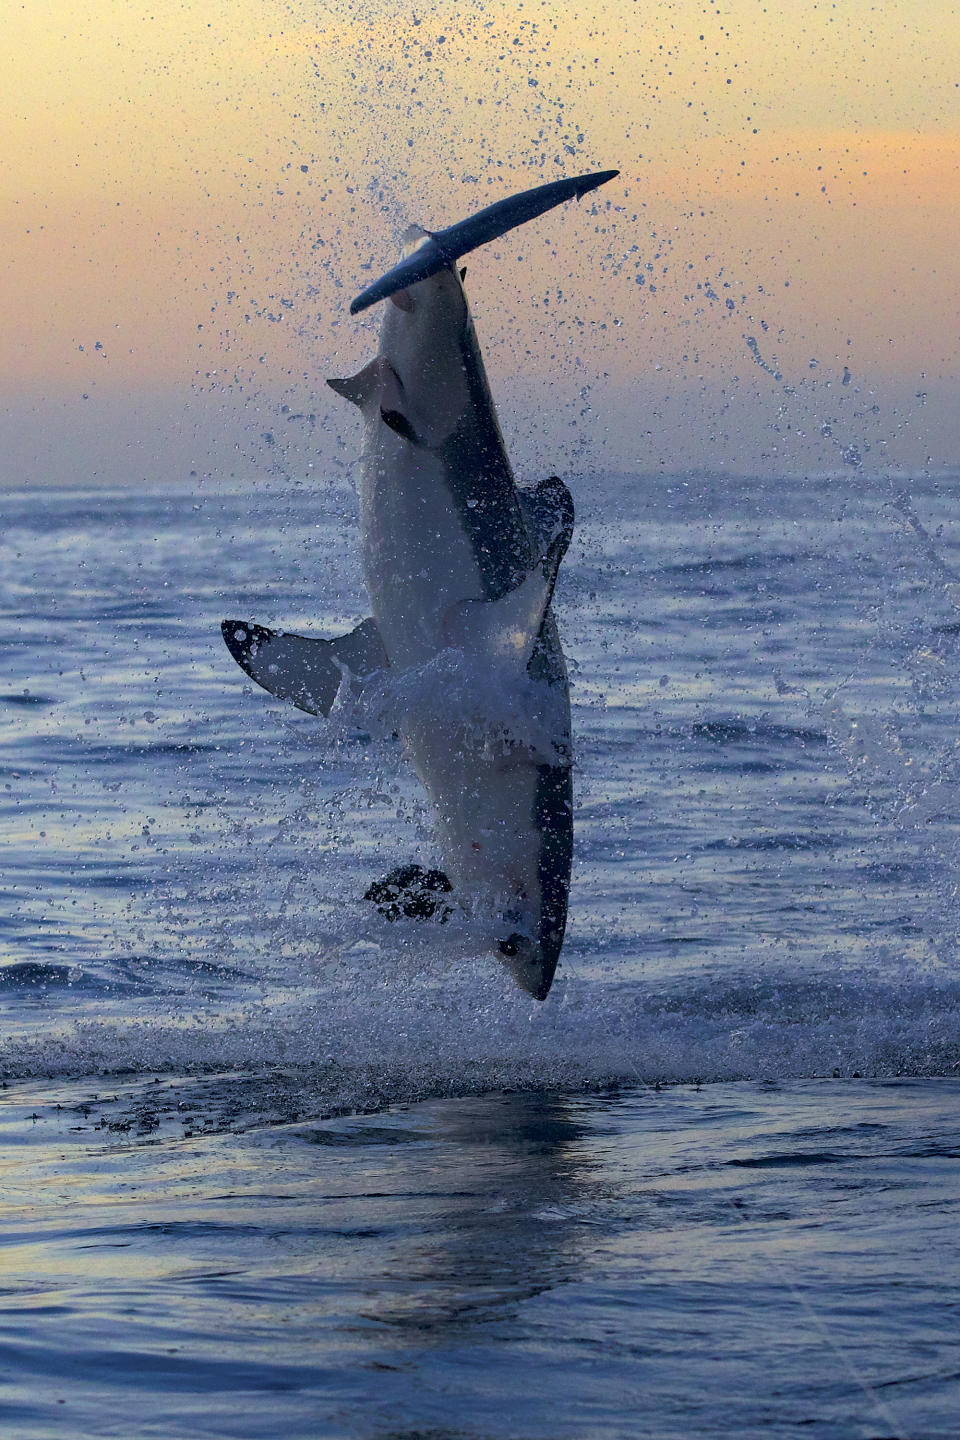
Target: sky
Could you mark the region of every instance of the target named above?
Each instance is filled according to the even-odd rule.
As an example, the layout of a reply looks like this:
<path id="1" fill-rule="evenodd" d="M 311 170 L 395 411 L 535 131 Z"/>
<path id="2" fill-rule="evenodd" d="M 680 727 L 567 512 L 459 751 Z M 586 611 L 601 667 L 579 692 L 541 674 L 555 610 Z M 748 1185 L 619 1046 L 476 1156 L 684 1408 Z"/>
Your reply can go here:
<path id="1" fill-rule="evenodd" d="M 474 255 L 466 283 L 511 452 L 524 479 L 555 471 L 723 469 L 750 474 L 939 470 L 960 468 L 960 251 L 955 238 L 960 166 L 960 23 L 953 0 L 698 0 L 426 4 L 341 0 L 320 4 L 209 0 L 7 0 L 0 36 L 0 247 L 5 341 L 0 354 L 0 486 L 341 480 L 357 459 L 357 422 L 322 380 L 360 368 L 375 347 L 378 315 L 350 318 L 349 298 L 392 263 L 405 224 L 447 225 L 507 193 L 560 176 L 619 166 L 617 181 Z"/>

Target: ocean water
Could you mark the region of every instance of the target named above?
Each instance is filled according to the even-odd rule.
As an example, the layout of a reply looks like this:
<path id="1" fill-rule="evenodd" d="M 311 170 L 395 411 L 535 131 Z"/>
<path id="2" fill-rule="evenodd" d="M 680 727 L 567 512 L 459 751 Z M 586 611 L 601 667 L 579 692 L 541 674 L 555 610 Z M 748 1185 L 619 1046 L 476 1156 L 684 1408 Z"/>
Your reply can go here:
<path id="1" fill-rule="evenodd" d="M 542 1006 L 520 993 L 462 919 L 389 925 L 361 898 L 370 882 L 405 860 L 435 863 L 429 816 L 397 743 L 358 713 L 327 723 L 283 706 L 247 683 L 219 639 L 224 616 L 330 634 L 365 615 L 353 497 L 345 488 L 285 484 L 250 492 L 38 491 L 0 499 L 0 890 L 0 1238 L 0 1424 L 9 1436 L 348 1437 L 352 1440 L 579 1440 L 583 1437 L 858 1437 L 953 1440 L 960 1431 L 960 970 L 957 957 L 960 868 L 960 544 L 955 479 L 871 479 L 853 469 L 840 477 L 774 482 L 723 475 L 569 475 L 579 520 L 555 600 L 571 668 L 576 750 L 576 848 L 568 936 L 553 993 Z"/>

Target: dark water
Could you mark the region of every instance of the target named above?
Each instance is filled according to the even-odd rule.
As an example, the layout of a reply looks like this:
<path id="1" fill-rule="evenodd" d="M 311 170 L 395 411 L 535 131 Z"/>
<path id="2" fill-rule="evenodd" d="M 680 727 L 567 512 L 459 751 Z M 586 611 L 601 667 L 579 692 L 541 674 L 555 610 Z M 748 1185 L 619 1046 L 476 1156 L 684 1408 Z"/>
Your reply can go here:
<path id="1" fill-rule="evenodd" d="M 577 848 L 569 935 L 556 988 L 543 1007 L 523 996 L 473 940 L 468 922 L 389 926 L 360 898 L 371 881 L 404 859 L 434 860 L 424 803 L 395 745 L 351 719 L 321 723 L 252 692 L 218 639 L 225 614 L 330 633 L 364 615 L 351 497 L 335 489 L 264 494 L 30 493 L 0 501 L 1 1073 L 4 1077 L 0 1417 L 10 1435 L 464 1437 L 955 1436 L 960 1405 L 960 1342 L 957 1338 L 960 1004 L 957 958 L 960 540 L 951 484 L 874 482 L 848 479 L 768 484 L 725 477 L 571 477 L 581 519 L 557 595 L 575 685 Z"/>

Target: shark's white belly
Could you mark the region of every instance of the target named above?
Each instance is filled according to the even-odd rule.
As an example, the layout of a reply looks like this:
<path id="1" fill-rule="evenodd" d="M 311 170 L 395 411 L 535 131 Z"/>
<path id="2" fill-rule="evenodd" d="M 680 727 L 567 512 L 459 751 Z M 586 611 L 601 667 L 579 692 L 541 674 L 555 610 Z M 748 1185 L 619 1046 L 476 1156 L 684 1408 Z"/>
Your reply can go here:
<path id="1" fill-rule="evenodd" d="M 487 712 L 482 734 L 466 714 L 427 703 L 424 712 L 407 714 L 401 727 L 407 750 L 435 810 L 444 860 L 459 891 L 485 907 L 512 912 L 512 927 L 533 931 L 540 902 L 538 872 L 539 840 L 535 822 L 536 758 L 521 746 L 509 753 L 501 740 L 513 707 L 509 691 L 503 693 L 504 721 L 499 725 L 493 686 L 485 694 Z M 484 599 L 480 569 L 451 495 L 450 480 L 434 453 L 397 437 L 381 424 L 369 438 L 360 495 L 363 561 L 372 608 L 392 668 L 400 670 L 426 665 L 451 643 L 445 622 L 460 601 Z M 488 677 L 478 672 L 478 685 Z"/>
<path id="2" fill-rule="evenodd" d="M 454 503 L 443 465 L 430 451 L 410 444 L 377 422 L 367 448 L 360 486 L 361 543 L 365 577 L 373 613 L 392 667 L 402 669 L 427 663 L 449 642 L 444 635 L 444 620 L 459 601 L 484 597 L 480 571 Z"/>
<path id="3" fill-rule="evenodd" d="M 449 724 L 420 725 L 415 720 L 405 728 L 405 740 L 437 818 L 442 851 L 458 892 L 471 896 L 482 909 L 511 914 L 511 927 L 534 932 L 540 905 L 539 867 L 540 841 L 535 819 L 538 772 L 534 755 L 520 746 L 510 755 L 500 743 L 492 744 L 473 727 L 460 725 L 452 716 Z"/>

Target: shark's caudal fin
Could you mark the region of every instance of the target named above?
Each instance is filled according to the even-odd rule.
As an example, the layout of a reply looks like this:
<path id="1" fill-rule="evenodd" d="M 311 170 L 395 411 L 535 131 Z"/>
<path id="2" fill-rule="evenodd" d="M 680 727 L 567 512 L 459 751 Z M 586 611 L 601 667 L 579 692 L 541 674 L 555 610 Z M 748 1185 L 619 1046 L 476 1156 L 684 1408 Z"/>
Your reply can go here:
<path id="1" fill-rule="evenodd" d="M 543 514 L 548 548 L 522 582 L 497 600 L 466 600 L 451 606 L 445 615 L 443 625 L 444 639 L 448 645 L 502 659 L 516 661 L 523 669 L 529 663 L 554 592 L 559 566 L 568 546 L 572 529 L 572 501 L 561 481 L 554 477 L 538 488 L 537 494 L 547 486 L 559 486 L 567 503 Z"/>
<path id="2" fill-rule="evenodd" d="M 262 687 L 278 698 L 291 701 L 299 708 L 313 714 L 327 715 L 337 695 L 345 669 L 358 678 L 388 666 L 388 660 L 375 622 L 368 618 L 347 635 L 331 640 L 317 639 L 279 632 L 249 622 L 228 620 L 222 622 L 223 638 L 233 657 L 245 672 Z"/>
<path id="3" fill-rule="evenodd" d="M 436 232 L 425 232 L 425 239 L 407 257 L 354 299 L 350 307 L 351 315 L 453 265 L 461 257 L 570 199 L 578 198 L 617 177 L 618 170 L 608 170 L 549 182 L 496 202 L 458 223 Z"/>

